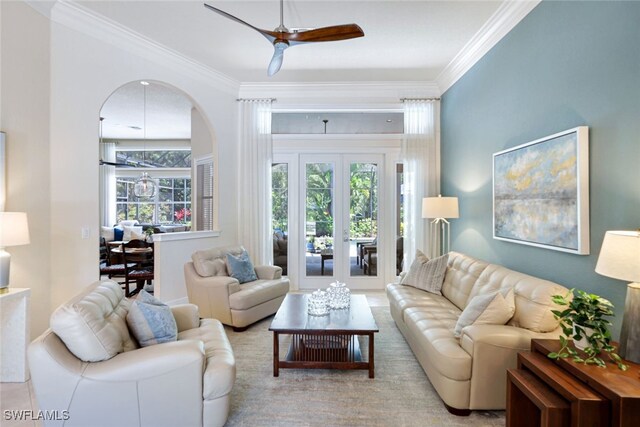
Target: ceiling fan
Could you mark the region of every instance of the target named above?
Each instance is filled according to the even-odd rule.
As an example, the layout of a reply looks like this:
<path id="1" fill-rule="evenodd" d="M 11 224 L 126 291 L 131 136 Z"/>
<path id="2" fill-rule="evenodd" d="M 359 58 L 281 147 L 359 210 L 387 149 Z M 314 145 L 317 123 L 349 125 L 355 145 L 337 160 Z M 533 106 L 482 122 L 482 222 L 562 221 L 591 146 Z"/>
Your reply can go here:
<path id="1" fill-rule="evenodd" d="M 205 3 L 205 7 L 225 17 L 250 28 L 262 34 L 274 47 L 274 54 L 268 67 L 268 75 L 271 76 L 275 74 L 280 70 L 283 60 L 283 56 L 284 50 L 291 46 L 304 43 L 335 41 L 350 39 L 365 36 L 363 31 L 357 24 L 347 24 L 311 29 L 289 29 L 284 26 L 283 21 L 283 0 L 280 0 L 280 25 L 272 31 L 261 29 L 254 26 L 232 15 Z"/>

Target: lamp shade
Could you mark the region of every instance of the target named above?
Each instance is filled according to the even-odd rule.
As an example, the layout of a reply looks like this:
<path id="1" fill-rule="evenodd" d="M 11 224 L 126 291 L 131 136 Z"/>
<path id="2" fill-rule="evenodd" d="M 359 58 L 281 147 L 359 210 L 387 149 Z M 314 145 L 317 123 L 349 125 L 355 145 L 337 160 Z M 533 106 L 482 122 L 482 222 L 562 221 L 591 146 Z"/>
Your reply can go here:
<path id="1" fill-rule="evenodd" d="M 459 218 L 458 201 L 458 197 L 445 197 L 439 196 L 437 197 L 431 197 L 423 198 L 422 205 L 422 218 Z"/>
<path id="2" fill-rule="evenodd" d="M 22 212 L 0 212 L 0 247 L 15 246 L 29 244 L 30 240 L 28 228 L 27 214 Z"/>
<path id="3" fill-rule="evenodd" d="M 633 282 L 640 282 L 640 232 L 634 231 L 607 231 L 605 235 L 597 263 L 595 271 L 599 274 L 617 279 Z"/>

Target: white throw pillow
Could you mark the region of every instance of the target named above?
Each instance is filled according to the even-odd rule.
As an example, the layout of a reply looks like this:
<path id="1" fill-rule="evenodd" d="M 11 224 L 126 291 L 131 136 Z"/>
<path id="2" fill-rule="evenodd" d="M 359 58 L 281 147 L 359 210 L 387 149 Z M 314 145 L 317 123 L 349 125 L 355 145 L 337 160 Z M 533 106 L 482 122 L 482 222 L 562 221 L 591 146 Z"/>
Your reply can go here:
<path id="1" fill-rule="evenodd" d="M 456 337 L 460 337 L 463 328 L 470 325 L 480 325 L 484 324 L 497 325 L 504 325 L 512 318 L 515 312 L 514 289 L 510 288 L 505 296 L 499 292 L 475 296 L 464 309 L 459 318 L 455 327 L 454 334 Z"/>
<path id="2" fill-rule="evenodd" d="M 139 240 L 146 241 L 147 236 L 146 235 L 143 231 L 143 233 L 138 233 L 137 231 L 133 230 L 131 232 L 131 239 L 129 240 Z"/>
<path id="3" fill-rule="evenodd" d="M 136 232 L 139 236 L 143 234 L 143 227 L 141 226 L 125 226 L 124 229 L 123 236 L 123 240 L 125 241 L 129 241 L 135 238 L 136 237 L 132 237 L 132 232 Z"/>
<path id="4" fill-rule="evenodd" d="M 415 259 L 412 264 L 407 275 L 402 279 L 401 284 L 412 286 L 438 295 L 442 295 L 441 290 L 444 281 L 448 260 L 448 254 L 430 260 L 425 254 L 418 250 Z"/>
<path id="5" fill-rule="evenodd" d="M 101 237 L 103 237 L 107 243 L 108 242 L 115 240 L 115 236 L 114 227 L 108 227 L 102 226 L 101 229 Z"/>

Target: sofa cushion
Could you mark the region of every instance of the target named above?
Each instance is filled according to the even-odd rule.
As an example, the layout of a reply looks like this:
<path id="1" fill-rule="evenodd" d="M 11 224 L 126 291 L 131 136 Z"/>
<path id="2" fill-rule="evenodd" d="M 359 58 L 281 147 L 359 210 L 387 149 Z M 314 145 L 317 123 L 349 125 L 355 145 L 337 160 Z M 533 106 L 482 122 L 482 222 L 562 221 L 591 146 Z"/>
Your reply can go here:
<path id="1" fill-rule="evenodd" d="M 230 295 L 229 300 L 230 308 L 234 310 L 246 310 L 263 303 L 285 295 L 289 290 L 289 281 L 286 279 L 279 279 L 275 280 L 258 280 L 240 286 L 241 290 Z"/>
<path id="2" fill-rule="evenodd" d="M 512 318 L 515 310 L 514 292 L 513 289 L 508 289 L 506 296 L 497 291 L 492 293 L 477 295 L 469 302 L 461 314 L 456 324 L 454 333 L 456 337 L 460 337 L 462 329 L 467 326 L 474 324 L 482 324 L 503 325 Z"/>
<path id="3" fill-rule="evenodd" d="M 448 254 L 430 260 L 425 254 L 418 250 L 416 253 L 415 259 L 412 264 L 407 275 L 405 275 L 401 283 L 407 285 L 415 287 L 438 295 L 442 295 L 441 290 L 447 266 Z"/>
<path id="4" fill-rule="evenodd" d="M 431 294 L 419 289 L 413 287 L 395 283 L 387 285 L 387 293 L 389 297 L 389 303 L 397 308 L 399 312 L 403 312 L 406 308 L 413 307 L 428 306 L 433 304 L 434 299 L 432 298 L 436 294 Z"/>
<path id="5" fill-rule="evenodd" d="M 222 325 L 218 320 L 212 319 L 202 319 L 200 322 L 200 327 L 183 331 L 178 334 L 178 340 L 200 340 L 203 344 L 206 362 L 204 369 L 203 384 L 203 398 L 206 400 L 212 400 L 224 396 L 230 392 L 234 384 L 236 371 L 233 351 Z"/>
<path id="6" fill-rule="evenodd" d="M 513 319 L 509 322 L 510 325 L 528 329 L 535 332 L 551 332 L 559 327 L 559 323 L 550 310 L 562 310 L 566 308 L 555 304 L 552 299 L 552 295 L 566 295 L 568 289 L 552 282 L 540 279 L 534 278 L 530 276 L 521 275 L 525 277 L 514 286 L 516 309 Z"/>
<path id="7" fill-rule="evenodd" d="M 459 341 L 454 335 L 454 329 L 461 311 L 444 297 L 428 293 L 431 297 L 432 304 L 418 307 L 410 307 L 405 310 L 403 316 L 405 322 L 416 343 L 420 346 L 426 358 L 432 361 L 432 366 L 444 376 L 453 380 L 463 381 L 471 379 L 472 357 L 460 346 Z"/>
<path id="8" fill-rule="evenodd" d="M 569 291 L 564 287 L 549 281 L 531 276 L 493 264 L 491 264 L 482 272 L 469 297 L 498 290 L 504 294 L 506 289 L 514 289 L 516 309 L 515 313 L 509 325 L 520 327 L 537 332 L 549 332 L 555 330 L 559 324 L 551 312 L 552 309 L 562 310 L 563 308 L 554 304 L 552 300 L 552 295 L 559 294 L 565 294 Z"/>
<path id="9" fill-rule="evenodd" d="M 226 258 L 228 271 L 230 276 L 238 280 L 240 284 L 254 281 L 258 279 L 253 265 L 246 251 L 244 251 L 239 255 L 227 254 Z"/>
<path id="10" fill-rule="evenodd" d="M 241 254 L 245 249 L 241 246 L 232 246 L 230 247 L 211 248 L 209 249 L 195 251 L 192 255 L 193 264 L 196 271 L 201 277 L 222 276 L 229 276 L 226 265 L 226 255 L 229 253 L 236 255 Z"/>
<path id="11" fill-rule="evenodd" d="M 57 308 L 51 316 L 50 321 L 51 329 L 77 358 L 87 362 L 96 362 L 110 359 L 118 353 L 135 349 L 137 345 L 130 336 L 125 319 L 130 307 L 130 301 L 126 299 L 120 285 L 112 281 L 104 281 L 95 283 L 66 303 Z"/>
<path id="12" fill-rule="evenodd" d="M 442 294 L 446 297 L 462 310 L 466 305 L 472 289 L 481 274 L 489 264 L 487 263 L 457 252 L 449 252 L 448 267 L 446 272 L 442 289 Z"/>
<path id="13" fill-rule="evenodd" d="M 177 339 L 178 330 L 176 322 L 170 307 L 142 289 L 131 306 L 126 318 L 129 327 L 133 335 L 141 347 L 174 341 Z"/>

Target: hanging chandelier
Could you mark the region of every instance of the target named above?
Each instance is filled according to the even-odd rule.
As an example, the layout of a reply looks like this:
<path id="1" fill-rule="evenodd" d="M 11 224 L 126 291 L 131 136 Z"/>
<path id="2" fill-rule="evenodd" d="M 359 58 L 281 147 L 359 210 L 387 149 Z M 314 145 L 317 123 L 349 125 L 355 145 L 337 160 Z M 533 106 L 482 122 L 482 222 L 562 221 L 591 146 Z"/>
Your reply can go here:
<path id="1" fill-rule="evenodd" d="M 154 179 L 151 178 L 147 172 L 142 172 L 141 176 L 136 181 L 134 185 L 134 195 L 138 198 L 150 198 L 155 197 L 157 189 L 157 185 Z M 147 105 L 146 96 L 147 87 L 149 83 L 145 81 L 140 82 L 143 86 L 144 101 L 143 132 L 143 158 L 142 165 L 144 168 L 146 157 L 146 109 Z"/>

